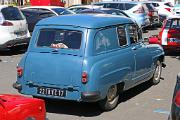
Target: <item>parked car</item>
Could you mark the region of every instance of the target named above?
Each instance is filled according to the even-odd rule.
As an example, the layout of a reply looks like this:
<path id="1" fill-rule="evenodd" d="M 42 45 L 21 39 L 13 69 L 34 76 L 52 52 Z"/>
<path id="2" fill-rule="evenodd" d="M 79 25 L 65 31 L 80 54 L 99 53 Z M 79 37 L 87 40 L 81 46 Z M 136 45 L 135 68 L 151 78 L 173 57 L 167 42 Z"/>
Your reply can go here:
<path id="1" fill-rule="evenodd" d="M 13 85 L 20 93 L 45 98 L 72 100 L 82 102 L 98 102 L 101 108 L 106 111 L 111 110 L 116 107 L 118 103 L 119 93 L 129 89 L 143 82 L 150 80 L 154 84 L 158 84 L 160 81 L 162 66 L 164 66 L 164 51 L 160 45 L 145 44 L 143 41 L 142 34 L 137 25 L 130 19 L 126 17 L 121 17 L 113 15 L 103 14 L 99 15 L 93 14 L 83 15 L 85 14 L 79 14 L 75 15 L 53 17 L 41 20 L 36 26 L 27 52 L 23 57 L 17 67 L 17 80 Z M 72 66 L 76 65 L 76 67 Z"/>
<path id="2" fill-rule="evenodd" d="M 21 11 L 24 15 L 26 18 L 28 24 L 28 28 L 31 33 L 33 31 L 35 26 L 37 22 L 45 18 L 51 17 L 56 15 L 55 14 L 51 12 L 47 11 L 39 10 L 25 9 L 21 10 Z"/>
<path id="3" fill-rule="evenodd" d="M 132 2 L 127 1 L 124 1 L 120 2 L 104 2 L 94 3 L 94 5 L 96 5 L 100 6 L 104 8 L 112 8 L 121 10 L 125 12 L 129 16 L 136 21 L 140 28 L 141 27 L 145 27 L 150 25 L 149 17 L 146 12 L 144 8 L 145 7 L 144 3 L 138 2 L 134 2 L 130 1 Z"/>
<path id="4" fill-rule="evenodd" d="M 73 5 L 75 6 L 70 6 L 68 9 L 76 13 L 77 13 L 83 10 L 88 9 L 97 9 L 102 8 L 100 6 L 90 5 Z"/>
<path id="5" fill-rule="evenodd" d="M 46 115 L 45 104 L 43 100 L 32 98 L 28 98 L 23 96 L 17 95 L 1 94 L 0 97 L 0 119 L 3 120 L 44 120 L 46 119 Z"/>
<path id="6" fill-rule="evenodd" d="M 158 10 L 159 18 L 160 16 L 160 21 L 163 22 L 168 16 L 172 16 L 173 14 L 173 4 L 172 6 L 171 2 L 165 2 L 151 1 L 152 5 Z"/>
<path id="7" fill-rule="evenodd" d="M 176 84 L 174 91 L 173 100 L 172 98 L 171 112 L 168 120 L 179 120 L 180 118 L 180 72 L 177 77 L 177 81 Z"/>
<path id="8" fill-rule="evenodd" d="M 180 15 L 180 4 L 176 4 L 175 6 L 174 4 L 174 15 Z"/>
<path id="9" fill-rule="evenodd" d="M 159 25 L 160 24 L 158 12 L 154 6 L 153 7 L 152 3 L 148 2 L 143 2 L 145 6 L 144 8 L 145 10 L 148 14 L 151 26 L 155 25 Z"/>
<path id="10" fill-rule="evenodd" d="M 130 16 L 129 16 L 123 11 L 117 9 L 109 8 L 102 8 L 100 9 L 87 9 L 77 12 L 77 14 L 110 14 L 114 15 L 123 16 L 130 18 Z"/>
<path id="11" fill-rule="evenodd" d="M 28 7 L 25 7 L 21 9 L 23 10 L 27 9 L 26 10 L 28 9 L 35 10 L 45 11 L 50 12 L 56 15 L 56 16 L 60 15 L 75 14 L 75 13 L 63 7 L 55 6 L 32 6 Z"/>
<path id="12" fill-rule="evenodd" d="M 161 31 L 160 32 L 158 38 L 157 36 L 153 36 L 149 38 L 149 42 L 153 44 L 158 44 L 162 45 L 163 48 L 168 51 L 176 51 L 180 50 L 180 16 L 171 16 L 167 18 L 164 22 L 164 24 Z"/>
<path id="13" fill-rule="evenodd" d="M 27 22 L 25 18 L 19 9 L 15 7 L 3 5 L 0 5 L 0 34 L 1 32 L 0 39 L 0 50 L 9 50 L 16 46 L 23 45 L 25 45 L 29 43 L 29 39 L 30 35 L 28 29 Z"/>

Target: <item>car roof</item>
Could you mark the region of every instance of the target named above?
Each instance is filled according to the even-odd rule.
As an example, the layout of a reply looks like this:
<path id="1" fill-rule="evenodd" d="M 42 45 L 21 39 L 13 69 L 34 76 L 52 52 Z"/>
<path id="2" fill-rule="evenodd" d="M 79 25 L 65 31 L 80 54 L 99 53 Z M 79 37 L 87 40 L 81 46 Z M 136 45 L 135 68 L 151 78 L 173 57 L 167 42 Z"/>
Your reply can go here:
<path id="1" fill-rule="evenodd" d="M 38 10 L 26 9 L 22 9 L 21 11 L 23 12 L 36 13 L 40 14 L 43 13 L 52 13 L 48 11 Z"/>
<path id="2" fill-rule="evenodd" d="M 90 5 L 76 5 L 78 6 L 73 6 L 68 8 L 68 9 L 75 8 L 90 8 L 88 9 L 93 8 L 100 8 L 102 6 Z"/>
<path id="3" fill-rule="evenodd" d="M 170 17 L 169 15 L 167 19 L 173 19 L 177 18 L 180 19 L 180 16 L 178 15 L 171 15 Z"/>
<path id="4" fill-rule="evenodd" d="M 14 7 L 14 6 L 2 5 L 0 5 L 0 10 L 7 7 Z"/>
<path id="5" fill-rule="evenodd" d="M 131 23 L 135 23 L 132 20 L 126 17 L 122 17 L 114 15 L 104 14 L 86 14 L 88 15 L 82 14 L 76 14 L 74 15 L 70 15 L 54 17 L 49 18 L 41 20 L 41 21 L 36 24 L 39 26 L 48 25 L 52 25 L 73 26 L 85 28 L 100 28 L 115 25 L 120 24 Z"/>
<path id="6" fill-rule="evenodd" d="M 154 3 L 158 3 L 162 4 L 167 3 L 171 3 L 167 1 L 168 2 L 162 1 L 149 1 L 147 2 Z"/>
<path id="7" fill-rule="evenodd" d="M 21 8 L 23 9 L 34 8 L 42 8 L 46 9 L 59 8 L 63 8 L 65 7 L 55 6 L 32 6 L 28 7 Z"/>
<path id="8" fill-rule="evenodd" d="M 124 3 L 137 4 L 141 2 L 135 1 L 105 1 L 101 2 L 94 3 L 96 4 L 107 3 Z"/>

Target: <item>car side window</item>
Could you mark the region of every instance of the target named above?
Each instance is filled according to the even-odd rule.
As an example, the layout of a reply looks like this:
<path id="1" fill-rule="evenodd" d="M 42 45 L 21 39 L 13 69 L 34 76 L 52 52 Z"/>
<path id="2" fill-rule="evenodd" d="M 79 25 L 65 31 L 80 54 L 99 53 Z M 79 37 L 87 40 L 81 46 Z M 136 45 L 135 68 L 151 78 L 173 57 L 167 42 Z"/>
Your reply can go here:
<path id="1" fill-rule="evenodd" d="M 142 38 L 140 31 L 138 33 L 138 27 L 137 26 L 133 24 L 134 25 L 129 25 L 127 26 L 129 33 L 129 37 L 131 45 L 132 44 L 139 42 L 139 40 L 137 39 Z"/>
<path id="2" fill-rule="evenodd" d="M 118 26 L 117 30 L 119 42 L 119 46 L 121 47 L 122 46 L 126 46 L 128 43 L 126 37 L 126 32 L 125 27 L 123 24 L 122 26 Z"/>
<path id="3" fill-rule="evenodd" d="M 118 44 L 116 28 L 105 28 L 107 29 L 103 29 L 97 32 L 95 36 L 94 43 L 94 50 L 96 54 L 99 53 L 100 53 L 111 50 L 118 48 Z"/>

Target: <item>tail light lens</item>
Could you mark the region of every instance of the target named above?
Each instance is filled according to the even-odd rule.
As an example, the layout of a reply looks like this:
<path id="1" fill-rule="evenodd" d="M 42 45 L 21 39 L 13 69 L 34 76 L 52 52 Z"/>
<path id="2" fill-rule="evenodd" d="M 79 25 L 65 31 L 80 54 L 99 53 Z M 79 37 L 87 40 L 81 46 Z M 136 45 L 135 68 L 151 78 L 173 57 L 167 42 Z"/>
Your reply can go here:
<path id="1" fill-rule="evenodd" d="M 8 21 L 5 21 L 0 25 L 5 26 L 13 26 L 13 23 L 12 23 Z"/>
<path id="2" fill-rule="evenodd" d="M 86 84 L 88 81 L 88 76 L 86 72 L 83 72 L 82 75 L 82 80 L 81 80 L 83 84 Z"/>
<path id="3" fill-rule="evenodd" d="M 145 13 L 145 12 L 143 7 L 139 7 L 136 11 L 133 11 L 133 13 L 138 14 Z"/>
<path id="4" fill-rule="evenodd" d="M 148 14 L 148 16 L 152 17 L 153 16 L 153 12 L 151 10 Z"/>
<path id="5" fill-rule="evenodd" d="M 180 90 L 178 91 L 177 91 L 176 95 L 174 101 L 175 99 L 175 104 L 179 106 L 180 106 Z"/>
<path id="6" fill-rule="evenodd" d="M 17 67 L 17 75 L 18 77 L 22 77 L 23 73 L 23 68 L 21 67 Z"/>
<path id="7" fill-rule="evenodd" d="M 164 8 L 168 11 L 171 12 L 171 8 Z"/>

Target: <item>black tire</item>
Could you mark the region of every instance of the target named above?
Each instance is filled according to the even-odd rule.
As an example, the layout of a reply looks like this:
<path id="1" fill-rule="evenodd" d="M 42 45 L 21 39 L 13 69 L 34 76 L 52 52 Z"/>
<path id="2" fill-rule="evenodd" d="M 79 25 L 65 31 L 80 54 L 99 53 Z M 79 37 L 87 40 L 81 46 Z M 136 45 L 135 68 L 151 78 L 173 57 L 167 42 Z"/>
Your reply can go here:
<path id="1" fill-rule="evenodd" d="M 102 110 L 105 111 L 109 111 L 115 108 L 118 104 L 119 97 L 117 85 L 114 85 L 110 87 L 107 94 L 106 98 L 100 101 L 99 100 L 99 105 Z M 112 91 L 113 88 L 114 90 L 114 91 L 111 97 L 110 96 L 110 95 Z"/>
<path id="2" fill-rule="evenodd" d="M 152 80 L 152 84 L 155 85 L 157 85 L 160 81 L 162 70 L 162 62 L 161 62 L 158 60 L 155 64 L 155 69 L 154 74 L 151 80 Z"/>

